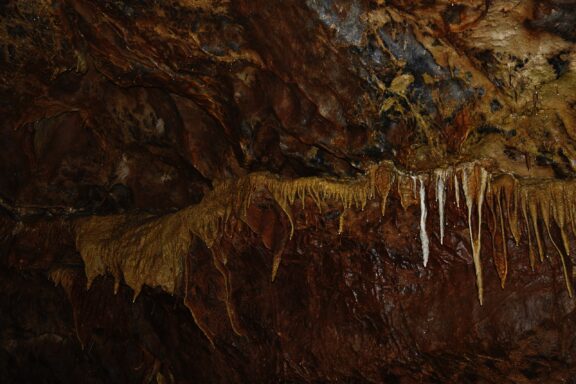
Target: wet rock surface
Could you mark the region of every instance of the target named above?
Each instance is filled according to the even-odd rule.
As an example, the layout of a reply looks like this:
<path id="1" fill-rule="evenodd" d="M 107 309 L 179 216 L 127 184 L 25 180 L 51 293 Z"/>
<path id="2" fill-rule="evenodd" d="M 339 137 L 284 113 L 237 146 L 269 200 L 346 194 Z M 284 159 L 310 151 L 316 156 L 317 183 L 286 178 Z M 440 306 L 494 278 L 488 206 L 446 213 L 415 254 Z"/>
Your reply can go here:
<path id="1" fill-rule="evenodd" d="M 509 247 L 510 274 L 504 290 L 490 257 L 493 245 L 489 232 L 484 232 L 484 306 L 479 304 L 464 209 L 447 203 L 447 233 L 441 246 L 437 221 L 429 220 L 431 257 L 424 268 L 418 233 L 419 210 L 416 204 L 404 211 L 397 196 L 392 195 L 384 218 L 376 201 L 369 204 L 364 212 L 350 210 L 342 234 L 338 235 L 338 208 L 325 207 L 322 213 L 308 200 L 306 209 L 296 208 L 297 231 L 286 245 L 275 281 L 270 280 L 273 258 L 257 232 L 242 224 L 233 236 L 222 239 L 218 248 L 227 256 L 229 299 L 210 250 L 200 241 L 191 247 L 184 277 L 186 288 L 173 296 L 146 286 L 133 303 L 133 291 L 122 284 L 116 295 L 112 278 L 99 277 L 88 291 L 82 263 L 65 239 L 43 246 L 60 250 L 52 260 L 44 252 L 34 254 L 25 247 L 36 238 L 46 238 L 45 228 L 54 228 L 55 222 L 19 232 L 4 249 L 11 257 L 2 270 L 3 344 L 5 365 L 3 381 L 39 381 L 138 382 L 144 380 L 184 382 L 239 382 L 262 381 L 299 382 L 530 382 L 562 382 L 573 376 L 574 337 L 572 333 L 574 305 L 566 290 L 558 258 L 551 256 L 531 270 L 527 243 Z M 249 211 L 250 216 L 282 217 L 271 202 L 264 200 Z M 226 307 L 231 304 L 235 313 L 233 323 Z"/>
<path id="2" fill-rule="evenodd" d="M 0 382 L 13 383 L 201 383 L 262 382 L 309 383 L 490 383 L 573 382 L 576 350 L 571 250 L 575 249 L 572 180 L 576 174 L 576 3 L 572 1 L 372 1 L 348 0 L 266 1 L 41 1 L 8 1 L 0 4 L 0 329 Z M 489 165 L 485 184 L 476 169 L 467 183 L 460 172 L 458 200 L 451 176 L 438 185 L 438 172 L 476 161 Z M 349 188 L 374 176 L 376 192 Z M 239 181 L 263 176 L 288 183 L 255 181 L 248 191 Z M 373 174 L 374 167 L 390 164 L 398 171 Z M 512 178 L 526 188 L 509 189 Z M 515 198 L 526 200 L 526 216 Z"/>

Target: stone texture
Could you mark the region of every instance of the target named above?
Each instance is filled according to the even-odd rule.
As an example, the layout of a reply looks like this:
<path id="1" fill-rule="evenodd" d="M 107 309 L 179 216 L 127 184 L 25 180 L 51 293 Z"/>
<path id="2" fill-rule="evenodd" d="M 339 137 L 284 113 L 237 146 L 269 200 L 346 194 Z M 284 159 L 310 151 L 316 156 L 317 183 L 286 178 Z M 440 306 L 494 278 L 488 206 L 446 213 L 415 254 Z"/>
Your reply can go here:
<path id="1" fill-rule="evenodd" d="M 147 286 L 133 303 L 133 290 L 123 283 L 115 296 L 112 276 L 100 276 L 87 291 L 83 261 L 76 246 L 75 223 L 86 217 L 116 214 L 162 216 L 199 203 L 221 182 L 264 171 L 289 179 L 309 176 L 346 180 L 366 174 L 372 165 L 386 160 L 414 175 L 467 161 L 488 159 L 494 169 L 527 181 L 570 179 L 576 177 L 576 3 L 572 0 L 471 1 L 337 0 L 275 1 L 254 0 L 94 1 L 16 0 L 0 3 L 0 370 L 0 382 L 174 383 L 211 382 L 477 383 L 570 382 L 574 379 L 575 337 L 574 300 L 569 298 L 553 243 L 562 244 L 560 229 L 553 224 L 550 237 L 542 235 L 547 257 L 532 270 L 526 228 L 519 246 L 509 231 L 499 237 L 489 213 L 482 229 L 482 259 L 484 274 L 484 306 L 479 306 L 464 196 L 456 208 L 454 194 L 447 195 L 445 236 L 441 245 L 434 186 L 427 184 L 429 264 L 423 268 L 418 199 L 407 201 L 391 190 L 384 217 L 378 200 L 370 200 L 365 209 L 345 209 L 336 202 L 293 204 L 294 236 L 289 238 L 290 225 L 282 208 L 267 194 L 256 194 L 244 220 L 227 227 L 218 253 L 195 237 L 175 295 Z M 504 241 L 509 245 L 506 287 L 502 289 L 503 261 L 496 256 Z M 270 275 L 280 250 L 283 254 L 273 282 Z M 571 273 L 573 256 L 563 247 Z"/>

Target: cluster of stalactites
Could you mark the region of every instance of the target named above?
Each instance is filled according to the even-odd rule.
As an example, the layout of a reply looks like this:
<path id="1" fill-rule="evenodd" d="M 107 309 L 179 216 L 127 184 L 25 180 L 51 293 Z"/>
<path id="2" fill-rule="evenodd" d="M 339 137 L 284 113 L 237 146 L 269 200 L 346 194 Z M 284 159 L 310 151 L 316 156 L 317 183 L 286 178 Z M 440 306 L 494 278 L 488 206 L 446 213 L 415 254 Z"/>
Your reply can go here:
<path id="1" fill-rule="evenodd" d="M 354 179 L 339 180 L 315 177 L 287 180 L 268 173 L 257 173 L 235 180 L 228 180 L 217 184 L 201 203 L 162 217 L 146 215 L 123 215 L 83 218 L 76 222 L 77 246 L 85 263 L 88 285 L 99 275 L 110 273 L 115 277 L 117 288 L 121 278 L 134 290 L 136 298 L 143 285 L 158 286 L 171 294 L 181 288 L 183 269 L 194 239 L 199 238 L 218 255 L 218 264 L 226 281 L 226 258 L 217 251 L 219 238 L 224 234 L 234 230 L 228 223 L 244 221 L 255 192 L 267 192 L 285 213 L 290 221 L 292 236 L 295 227 L 291 207 L 299 200 L 303 206 L 308 198 L 321 208 L 324 203 L 339 204 L 342 208 L 339 232 L 345 229 L 344 212 L 349 209 L 363 210 L 371 199 L 380 199 L 381 213 L 385 215 L 388 197 L 395 185 L 402 207 L 417 205 L 420 210 L 420 235 L 424 265 L 428 264 L 430 239 L 427 230 L 429 200 L 425 193 L 433 190 L 438 209 L 440 244 L 444 244 L 447 196 L 453 196 L 451 203 L 459 207 L 463 195 L 467 209 L 470 241 L 477 282 L 479 302 L 483 303 L 483 285 L 481 259 L 481 241 L 484 207 L 491 213 L 493 237 L 499 236 L 501 248 L 494 252 L 493 258 L 503 287 L 508 273 L 507 238 L 511 235 L 518 243 L 523 232 L 528 237 L 530 261 L 534 267 L 536 249 L 542 261 L 544 257 L 544 243 L 540 233 L 540 221 L 544 222 L 544 227 L 561 260 L 569 294 L 573 294 L 565 259 L 569 253 L 568 228 L 576 235 L 576 197 L 573 182 L 554 180 L 518 180 L 511 175 L 503 173 L 490 173 L 479 163 L 468 163 L 417 174 L 403 172 L 386 162 L 370 168 L 365 176 Z M 562 243 L 557 243 L 552 236 L 550 226 L 552 221 L 560 228 Z M 520 227 L 520 214 L 524 219 L 524 232 Z M 279 260 L 275 260 L 274 277 Z"/>
<path id="2" fill-rule="evenodd" d="M 445 209 L 449 185 L 453 187 L 454 202 L 459 208 L 462 189 L 468 210 L 469 235 L 471 244 L 473 260 L 475 267 L 479 302 L 483 303 L 483 282 L 480 255 L 481 245 L 482 209 L 489 181 L 489 173 L 480 165 L 476 163 L 467 163 L 454 167 L 437 169 L 432 172 L 423 173 L 415 175 L 405 173 L 394 170 L 396 174 L 398 193 L 402 207 L 406 209 L 411 205 L 420 202 L 420 236 L 422 248 L 424 266 L 428 264 L 429 254 L 429 238 L 427 234 L 426 225 L 428 213 L 426 194 L 426 185 L 433 181 L 435 197 L 438 208 L 440 243 L 444 244 L 445 226 Z M 420 187 L 416 188 L 419 182 Z"/>
<path id="3" fill-rule="evenodd" d="M 523 234 L 528 238 L 530 266 L 534 269 L 536 261 L 535 253 L 537 249 L 540 260 L 544 260 L 546 250 L 541 235 L 541 224 L 559 258 L 569 296 L 574 296 L 570 275 L 567 268 L 566 259 L 570 253 L 569 230 L 576 238 L 576 182 L 572 181 L 547 179 L 518 179 L 507 173 L 490 173 L 478 163 L 468 163 L 459 166 L 436 170 L 432 173 L 430 178 L 433 182 L 438 211 L 440 234 L 440 243 L 443 244 L 445 223 L 445 207 L 448 188 L 451 187 L 455 205 L 459 207 L 462 193 L 466 202 L 471 250 L 476 273 L 479 302 L 483 304 L 483 284 L 481 260 L 481 239 L 484 216 L 488 216 L 491 220 L 489 227 L 495 247 L 492 256 L 503 288 L 508 272 L 508 239 L 513 238 L 517 246 Z M 551 230 L 552 222 L 559 228 L 561 243 L 555 240 Z M 407 195 L 405 183 L 398 183 L 400 198 Z M 425 206 L 421 204 L 422 217 L 426 217 Z M 429 252 L 425 249 L 423 252 L 425 264 Z M 425 222 L 421 219 L 421 232 L 425 230 Z M 428 240 L 422 242 L 423 247 L 427 246 Z M 483 209 L 487 209 L 489 215 L 483 214 Z M 421 194 L 426 192 L 421 187 Z"/>
<path id="4" fill-rule="evenodd" d="M 439 169 L 416 176 L 397 172 L 397 184 L 401 205 L 405 208 L 417 202 L 417 180 L 420 180 L 420 237 L 422 242 L 424 266 L 427 264 L 429 252 L 429 240 L 426 234 L 426 190 L 421 180 L 432 182 L 438 209 L 440 244 L 444 243 L 445 227 L 445 208 L 449 191 L 453 197 L 453 202 L 458 208 L 463 194 L 466 205 L 468 218 L 469 236 L 476 275 L 479 302 L 483 304 L 483 283 L 481 259 L 481 239 L 483 224 L 486 215 L 491 218 L 490 229 L 493 240 L 498 239 L 492 255 L 503 288 L 508 272 L 508 239 L 513 238 L 517 246 L 523 234 L 527 236 L 529 247 L 529 257 L 531 268 L 535 267 L 537 250 L 541 262 L 545 254 L 544 241 L 541 236 L 541 224 L 560 260 L 569 297 L 574 296 L 570 275 L 567 268 L 566 259 L 570 253 L 569 230 L 576 236 L 576 182 L 572 181 L 547 179 L 517 179 L 511 174 L 499 172 L 490 173 L 479 163 L 466 163 L 457 166 Z M 552 222 L 559 228 L 561 243 L 554 239 L 551 229 Z M 489 214 L 483 213 L 486 208 Z"/>
<path id="5" fill-rule="evenodd" d="M 445 209 L 449 192 L 453 199 L 452 203 L 459 209 L 462 196 L 467 209 L 470 245 L 475 269 L 479 303 L 483 303 L 483 283 L 481 257 L 482 232 L 487 216 L 492 222 L 488 226 L 493 239 L 499 238 L 498 247 L 494 249 L 492 256 L 503 288 L 508 274 L 508 238 L 513 238 L 518 246 L 523 233 L 528 237 L 530 264 L 535 267 L 535 248 L 543 261 L 545 251 L 541 234 L 541 222 L 561 263 L 568 293 L 572 297 L 573 293 L 571 281 L 567 268 L 566 259 L 570 252 L 568 234 L 569 226 L 576 237 L 576 182 L 550 179 L 517 179 L 511 174 L 500 172 L 490 172 L 479 162 L 472 162 L 415 174 L 400 171 L 387 162 L 369 169 L 366 176 L 358 179 L 338 181 L 318 178 L 305 178 L 293 180 L 282 180 L 267 174 L 257 175 L 252 181 L 251 186 L 266 187 L 289 218 L 292 225 L 291 206 L 297 200 L 304 204 L 306 197 L 310 197 L 320 207 L 323 200 L 341 204 L 344 210 L 353 207 L 364 209 L 369 199 L 380 198 L 382 216 L 385 215 L 388 197 L 395 185 L 403 209 L 416 204 L 420 209 L 420 236 L 424 266 L 428 264 L 430 239 L 427 232 L 428 202 L 426 192 L 433 190 L 438 211 L 440 245 L 444 243 L 446 218 Z M 555 241 L 550 228 L 552 220 L 560 230 L 562 244 Z M 524 218 L 524 232 L 521 227 L 520 215 Z M 345 228 L 341 219 L 339 233 Z"/>

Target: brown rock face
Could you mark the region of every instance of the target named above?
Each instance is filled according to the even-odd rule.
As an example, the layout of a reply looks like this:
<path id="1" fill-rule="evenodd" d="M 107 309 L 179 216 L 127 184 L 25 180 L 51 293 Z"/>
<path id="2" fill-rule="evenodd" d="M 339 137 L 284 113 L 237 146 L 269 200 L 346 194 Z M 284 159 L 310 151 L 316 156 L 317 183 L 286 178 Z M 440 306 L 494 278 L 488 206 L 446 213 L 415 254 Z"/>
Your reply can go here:
<path id="1" fill-rule="evenodd" d="M 576 2 L 569 0 L 472 1 L 336 0 L 274 1 L 253 0 L 93 1 L 83 0 L 14 0 L 0 3 L 0 383 L 567 383 L 575 381 L 576 327 L 573 274 L 576 225 Z"/>

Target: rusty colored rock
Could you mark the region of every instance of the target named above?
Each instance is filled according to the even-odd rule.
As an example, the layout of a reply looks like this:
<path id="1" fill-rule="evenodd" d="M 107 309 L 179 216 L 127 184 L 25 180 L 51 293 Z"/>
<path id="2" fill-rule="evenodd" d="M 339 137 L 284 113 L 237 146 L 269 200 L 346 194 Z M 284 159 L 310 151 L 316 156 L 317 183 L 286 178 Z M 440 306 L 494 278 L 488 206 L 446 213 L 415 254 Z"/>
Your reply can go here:
<path id="1" fill-rule="evenodd" d="M 0 382 L 179 383 L 327 382 L 380 383 L 567 382 L 575 378 L 573 255 L 576 244 L 576 3 L 572 0 L 471 1 L 341 0 L 270 1 L 260 0 L 184 0 L 162 1 L 14 0 L 0 4 L 0 353 Z"/>

